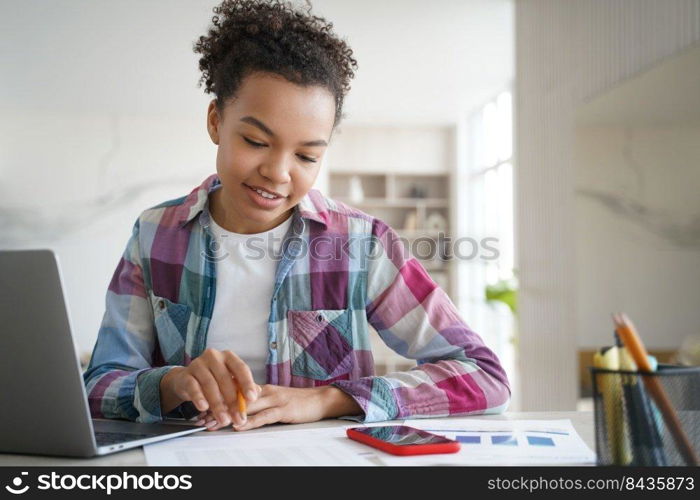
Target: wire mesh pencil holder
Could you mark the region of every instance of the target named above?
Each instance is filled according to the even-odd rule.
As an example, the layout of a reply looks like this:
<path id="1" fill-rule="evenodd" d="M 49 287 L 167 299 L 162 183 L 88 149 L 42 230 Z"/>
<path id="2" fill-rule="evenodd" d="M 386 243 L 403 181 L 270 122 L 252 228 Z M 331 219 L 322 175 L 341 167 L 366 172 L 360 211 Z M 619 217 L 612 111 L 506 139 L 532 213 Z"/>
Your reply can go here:
<path id="1" fill-rule="evenodd" d="M 593 384 L 595 434 L 598 465 L 668 466 L 688 465 L 688 455 L 700 456 L 700 367 L 689 367 L 659 364 L 656 372 L 647 374 L 634 371 L 612 370 L 590 367 Z M 670 423 L 668 414 L 659 407 L 652 385 L 662 388 L 669 401 L 687 441 L 683 442 L 679 437 L 679 433 Z"/>

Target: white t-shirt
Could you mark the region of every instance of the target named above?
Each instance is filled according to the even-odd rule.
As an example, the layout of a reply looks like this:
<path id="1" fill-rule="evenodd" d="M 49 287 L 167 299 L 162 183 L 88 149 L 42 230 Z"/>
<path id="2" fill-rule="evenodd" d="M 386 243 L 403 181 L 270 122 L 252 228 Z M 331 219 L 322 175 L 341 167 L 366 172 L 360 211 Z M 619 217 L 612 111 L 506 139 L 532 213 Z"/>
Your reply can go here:
<path id="1" fill-rule="evenodd" d="M 266 384 L 266 362 L 268 354 L 268 322 L 276 271 L 283 239 L 292 222 L 291 216 L 278 226 L 266 232 L 251 234 L 233 233 L 221 228 L 210 215 L 212 233 L 221 247 L 217 250 L 216 293 L 213 312 L 207 335 L 206 346 L 219 350 L 230 350 L 237 354 L 251 369 L 255 382 L 259 384 Z"/>

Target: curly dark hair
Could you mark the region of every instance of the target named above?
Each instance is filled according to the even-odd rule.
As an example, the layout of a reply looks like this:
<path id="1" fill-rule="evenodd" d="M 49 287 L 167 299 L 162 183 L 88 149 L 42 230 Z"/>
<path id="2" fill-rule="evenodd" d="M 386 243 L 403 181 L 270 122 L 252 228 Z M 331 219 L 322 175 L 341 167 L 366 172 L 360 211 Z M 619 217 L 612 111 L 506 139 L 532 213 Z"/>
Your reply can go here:
<path id="1" fill-rule="evenodd" d="M 198 86 L 205 82 L 205 92 L 215 94 L 217 110 L 222 113 L 228 99 L 234 97 L 244 78 L 255 72 L 267 72 L 280 75 L 290 82 L 304 86 L 319 85 L 328 89 L 334 96 L 336 105 L 334 129 L 344 117 L 342 110 L 344 98 L 350 88 L 350 82 L 357 67 L 357 63 L 349 46 L 332 32 L 333 24 L 320 17 L 311 14 L 311 4 L 307 1 L 306 12 L 296 9 L 289 1 L 275 0 L 225 0 L 213 9 L 214 15 L 207 36 L 200 36 L 193 49 L 195 53 L 200 53 L 199 68 L 202 72 Z"/>

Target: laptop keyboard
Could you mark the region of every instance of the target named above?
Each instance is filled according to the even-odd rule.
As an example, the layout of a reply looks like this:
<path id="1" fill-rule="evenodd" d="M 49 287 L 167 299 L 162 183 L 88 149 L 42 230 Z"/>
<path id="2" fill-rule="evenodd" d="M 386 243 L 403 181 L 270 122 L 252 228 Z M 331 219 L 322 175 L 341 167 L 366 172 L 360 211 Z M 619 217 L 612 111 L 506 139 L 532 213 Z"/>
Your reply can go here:
<path id="1" fill-rule="evenodd" d="M 102 446 L 147 438 L 155 436 L 155 434 L 140 434 L 134 433 L 112 432 L 104 432 L 98 431 L 95 432 L 96 442 L 98 446 Z"/>

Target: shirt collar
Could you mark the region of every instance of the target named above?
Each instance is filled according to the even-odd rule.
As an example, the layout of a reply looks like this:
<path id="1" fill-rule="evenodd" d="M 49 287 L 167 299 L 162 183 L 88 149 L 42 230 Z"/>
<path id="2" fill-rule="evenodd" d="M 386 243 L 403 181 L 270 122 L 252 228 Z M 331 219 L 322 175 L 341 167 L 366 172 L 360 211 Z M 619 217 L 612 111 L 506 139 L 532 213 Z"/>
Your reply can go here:
<path id="1" fill-rule="evenodd" d="M 208 195 L 221 184 L 218 174 L 215 173 L 206 178 L 200 185 L 191 191 L 179 208 L 179 223 L 180 227 L 185 225 L 197 217 L 204 209 L 208 202 Z M 317 189 L 311 189 L 300 201 L 294 208 L 294 217 L 298 217 L 319 223 L 325 228 L 327 227 L 326 219 L 328 213 L 323 200 L 323 196 Z"/>

